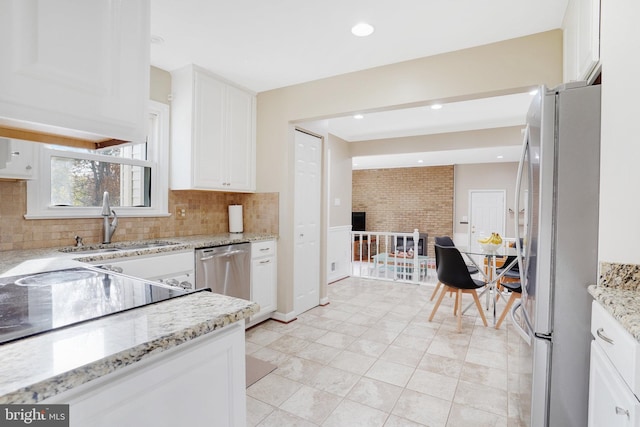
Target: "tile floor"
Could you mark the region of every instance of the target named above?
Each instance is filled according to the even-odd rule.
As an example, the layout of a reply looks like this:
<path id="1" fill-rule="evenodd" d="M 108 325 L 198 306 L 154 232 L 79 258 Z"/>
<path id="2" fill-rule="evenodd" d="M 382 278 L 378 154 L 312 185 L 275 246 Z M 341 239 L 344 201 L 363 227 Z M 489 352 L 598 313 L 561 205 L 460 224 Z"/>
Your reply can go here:
<path id="1" fill-rule="evenodd" d="M 247 389 L 247 425 L 252 426 L 341 426 L 445 426 L 449 427 L 516 426 L 517 397 L 513 392 L 514 374 L 507 369 L 508 353 L 514 353 L 514 342 L 519 339 L 506 320 L 500 330 L 484 326 L 473 306 L 463 317 L 463 333 L 456 332 L 456 320 L 452 313 L 453 299 L 446 296 L 432 323 L 427 320 L 434 303 L 429 301 L 434 284 L 415 285 L 356 278 L 347 278 L 328 286 L 330 304 L 309 310 L 287 325 L 270 320 L 246 331 L 246 351 L 255 357 L 275 364 L 279 367 Z M 464 305 L 473 300 L 466 294 L 463 299 Z"/>

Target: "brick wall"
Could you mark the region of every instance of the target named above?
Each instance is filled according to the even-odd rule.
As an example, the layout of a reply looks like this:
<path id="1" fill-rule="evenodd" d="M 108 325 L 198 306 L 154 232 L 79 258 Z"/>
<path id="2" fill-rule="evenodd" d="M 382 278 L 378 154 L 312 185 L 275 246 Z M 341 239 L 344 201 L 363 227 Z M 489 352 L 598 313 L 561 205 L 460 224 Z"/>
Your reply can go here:
<path id="1" fill-rule="evenodd" d="M 244 232 L 278 233 L 278 193 L 261 193 L 253 194 L 200 191 L 169 191 L 169 207 L 170 217 L 154 217 L 138 218 L 118 217 L 119 225 L 113 237 L 112 242 L 178 237 L 206 234 L 228 233 L 228 204 L 243 204 Z M 100 243 L 102 234 L 102 220 L 96 208 L 96 218 L 68 219 L 25 220 L 23 216 L 26 212 L 26 182 L 0 181 L 0 251 L 65 246 L 70 246 L 75 243 L 74 236 L 78 235 L 82 236 L 85 244 Z M 174 214 L 177 207 L 186 208 L 186 218 L 178 219 Z"/>
<path id="2" fill-rule="evenodd" d="M 439 166 L 435 167 L 425 167 L 367 170 L 354 170 L 352 176 L 352 211 L 366 211 L 366 231 L 395 232 L 411 232 L 416 228 L 429 234 L 429 255 L 433 256 L 433 240 L 435 236 L 447 235 L 453 237 L 454 175 L 454 166 Z"/>

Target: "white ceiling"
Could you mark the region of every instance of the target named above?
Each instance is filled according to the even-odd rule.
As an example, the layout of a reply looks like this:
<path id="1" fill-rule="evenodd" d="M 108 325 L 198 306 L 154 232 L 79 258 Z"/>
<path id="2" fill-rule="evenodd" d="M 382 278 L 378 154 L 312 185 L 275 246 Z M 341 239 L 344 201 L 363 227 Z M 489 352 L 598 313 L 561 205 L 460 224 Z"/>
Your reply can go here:
<path id="1" fill-rule="evenodd" d="M 153 37 L 161 37 L 164 42 L 151 44 L 151 64 L 169 72 L 193 62 L 255 92 L 260 92 L 341 74 L 509 39 L 554 29 L 560 28 L 568 0 L 355 0 L 302 1 L 298 0 L 151 0 L 151 32 Z M 358 121 L 350 117 L 330 119 L 329 131 L 348 141 L 353 141 L 486 128 L 522 124 L 528 106 L 527 95 L 520 94 L 445 105 L 443 109 L 435 111 L 426 107 L 371 114 Z M 361 21 L 368 21 L 376 30 L 370 37 L 358 38 L 350 34 L 350 27 Z M 450 163 L 460 154 L 451 152 Z"/>
<path id="2" fill-rule="evenodd" d="M 531 96 L 528 92 L 510 95 L 444 104 L 441 109 L 433 109 L 429 106 L 364 114 L 360 120 L 352 116 L 328 119 L 328 127 L 330 132 L 347 141 L 363 141 L 376 139 L 423 135 L 521 125 L 525 123 L 525 116 L 531 101 Z"/>

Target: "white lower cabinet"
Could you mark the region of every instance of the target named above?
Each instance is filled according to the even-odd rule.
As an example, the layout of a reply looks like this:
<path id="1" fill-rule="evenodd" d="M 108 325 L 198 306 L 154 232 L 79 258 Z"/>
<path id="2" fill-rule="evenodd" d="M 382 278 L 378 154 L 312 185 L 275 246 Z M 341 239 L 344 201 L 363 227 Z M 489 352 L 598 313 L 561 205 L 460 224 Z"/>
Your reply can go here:
<path id="1" fill-rule="evenodd" d="M 260 305 L 260 311 L 251 318 L 250 323 L 256 323 L 270 317 L 272 313 L 276 311 L 277 307 L 277 273 L 276 240 L 269 240 L 267 241 L 253 242 L 251 251 L 252 255 L 251 268 L 251 300 Z"/>
<path id="2" fill-rule="evenodd" d="M 205 335 L 161 353 L 46 400 L 41 403 L 65 403 L 70 405 L 70 427 L 92 426 L 97 427 L 133 427 L 143 426 L 166 427 L 184 426 L 197 427 L 226 427 L 230 426 L 241 427 L 246 426 L 245 357 L 244 322 L 240 321 L 218 331 Z"/>
<path id="3" fill-rule="evenodd" d="M 194 262 L 194 250 L 179 252 L 173 252 L 136 257 L 130 257 L 108 261 L 102 261 L 96 264 L 108 269 L 112 269 L 117 268 L 117 271 L 127 275 L 148 280 L 156 281 L 174 286 L 178 286 L 182 283 L 186 289 L 195 289 Z"/>
<path id="4" fill-rule="evenodd" d="M 638 342 L 598 303 L 594 302 L 592 312 L 592 323 L 591 328 L 594 339 L 591 345 L 590 374 L 589 383 L 589 400 L 588 427 L 640 427 L 640 402 L 632 390 L 637 386 L 635 379 L 635 369 L 639 364 L 637 353 Z"/>
<path id="5" fill-rule="evenodd" d="M 640 403 L 620 376 L 597 343 L 593 341 L 591 347 L 591 356 L 589 398 L 589 427 L 628 427 L 640 425 Z"/>

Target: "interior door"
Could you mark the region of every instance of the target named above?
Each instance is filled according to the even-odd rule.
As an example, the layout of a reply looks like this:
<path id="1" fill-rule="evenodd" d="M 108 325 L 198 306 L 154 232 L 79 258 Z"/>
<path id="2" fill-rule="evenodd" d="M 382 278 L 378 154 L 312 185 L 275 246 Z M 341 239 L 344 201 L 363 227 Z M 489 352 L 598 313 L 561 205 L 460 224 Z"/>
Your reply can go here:
<path id="1" fill-rule="evenodd" d="M 321 209 L 321 176 L 322 142 L 321 138 L 296 130 L 295 139 L 294 230 L 294 310 L 296 315 L 319 305 L 320 269 L 320 231 Z"/>
<path id="2" fill-rule="evenodd" d="M 489 236 L 493 232 L 497 232 L 504 237 L 505 233 L 505 206 L 506 194 L 505 190 L 471 190 L 469 197 L 469 239 L 470 239 L 468 247 L 472 250 L 480 250 L 479 239 Z"/>

